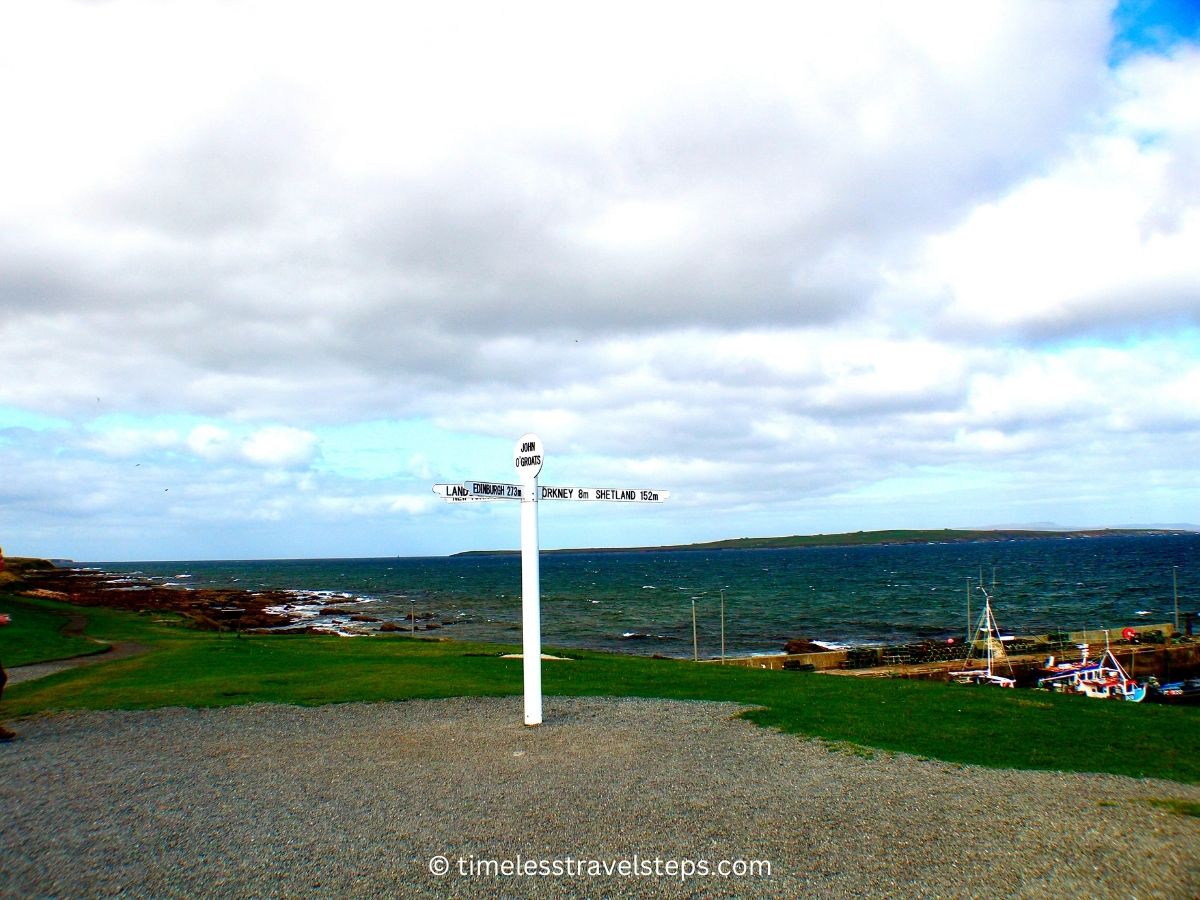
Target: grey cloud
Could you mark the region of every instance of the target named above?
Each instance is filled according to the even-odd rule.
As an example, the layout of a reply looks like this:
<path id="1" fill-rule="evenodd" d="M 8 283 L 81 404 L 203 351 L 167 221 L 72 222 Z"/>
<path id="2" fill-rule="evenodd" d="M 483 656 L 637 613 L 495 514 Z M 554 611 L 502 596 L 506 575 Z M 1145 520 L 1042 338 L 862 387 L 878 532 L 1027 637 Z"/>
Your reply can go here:
<path id="1" fill-rule="evenodd" d="M 321 376 L 341 385 L 403 384 L 409 392 L 440 386 L 520 383 L 522 369 L 494 338 L 536 335 L 542 342 L 606 340 L 614 335 L 691 327 L 816 326 L 852 321 L 870 309 L 889 257 L 932 224 L 953 220 L 981 197 L 998 191 L 1062 140 L 1072 120 L 1063 111 L 1087 109 L 1094 92 L 1086 55 L 1072 54 L 1051 79 L 1016 71 L 1000 87 L 980 93 L 978 83 L 944 84 L 927 64 L 899 49 L 883 92 L 899 119 L 873 144 L 856 119 L 864 85 L 850 84 L 831 99 L 804 85 L 799 103 L 790 84 L 667 92 L 630 113 L 610 139 L 597 142 L 551 133 L 486 135 L 417 176 L 347 176 L 335 167 L 302 92 L 275 82 L 245 92 L 227 109 L 165 147 L 151 148 L 124 181 L 95 196 L 77 248 L 59 241 L 44 256 L 9 259 L 21 276 L 4 294 L 6 303 L 75 311 L 88 325 L 76 338 L 106 346 L 112 359 L 130 357 L 155 379 L 136 391 L 150 398 L 162 394 L 163 373 L 172 373 L 174 394 L 207 404 L 220 386 L 285 400 L 289 379 L 296 401 L 308 405 Z M 682 232 L 659 247 L 607 246 L 585 239 L 586 229 L 612 205 L 627 200 L 679 209 Z M 531 359 L 552 367 L 547 377 L 573 380 L 580 366 L 535 344 Z M 985 71 L 993 73 L 1036 52 L 1017 42 Z M 110 243 L 102 233 L 115 223 L 137 237 L 129 246 Z M 114 364 L 91 352 L 96 381 Z M 120 308 L 120 317 L 97 316 L 100 308 Z"/>
<path id="2" fill-rule="evenodd" d="M 312 138 L 301 95 L 284 85 L 264 83 L 238 98 L 215 119 L 198 124 L 191 133 L 179 136 L 174 144 L 148 151 L 123 183 L 97 193 L 92 201 L 97 212 L 176 239 L 207 240 L 231 231 L 248 237 L 289 213 L 298 212 L 298 202 L 308 197 L 307 183 L 320 174 L 313 169 Z"/>
<path id="3" fill-rule="evenodd" d="M 60 259 L 40 248 L 15 246 L 13 241 L 0 239 L 0 309 L 10 316 L 27 314 L 31 311 L 70 310 L 77 308 L 86 294 L 86 286 L 90 282 L 85 269 L 76 258 Z"/>

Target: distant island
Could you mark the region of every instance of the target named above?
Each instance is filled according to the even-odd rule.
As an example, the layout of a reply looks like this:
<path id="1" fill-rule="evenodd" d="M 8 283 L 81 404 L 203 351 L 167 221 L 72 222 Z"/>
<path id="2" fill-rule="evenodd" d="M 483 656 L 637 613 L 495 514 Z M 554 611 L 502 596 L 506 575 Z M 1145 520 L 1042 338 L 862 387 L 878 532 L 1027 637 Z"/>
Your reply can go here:
<path id="1" fill-rule="evenodd" d="M 863 531 L 848 533 L 751 538 L 747 537 L 700 543 L 646 547 L 588 548 L 543 550 L 543 554 L 610 553 L 768 549 L 878 545 L 983 542 L 993 541 L 1164 535 L 1185 533 L 1170 529 L 1129 529 L 1053 530 L 1029 530 L 989 529 L 971 530 L 942 529 L 938 530 L 895 530 Z M 520 550 L 471 550 L 452 554 L 453 557 L 518 555 Z"/>

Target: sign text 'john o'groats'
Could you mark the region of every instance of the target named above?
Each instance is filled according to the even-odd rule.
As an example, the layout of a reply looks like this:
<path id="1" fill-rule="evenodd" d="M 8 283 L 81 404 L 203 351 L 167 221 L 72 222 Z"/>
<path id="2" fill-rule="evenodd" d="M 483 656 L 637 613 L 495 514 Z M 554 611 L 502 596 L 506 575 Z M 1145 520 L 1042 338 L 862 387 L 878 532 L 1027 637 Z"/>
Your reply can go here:
<path id="1" fill-rule="evenodd" d="M 522 618 L 524 700 L 524 720 L 526 725 L 540 725 L 542 719 L 540 608 L 540 583 L 537 508 L 539 499 L 552 500 L 616 502 L 663 502 L 669 498 L 668 491 L 620 487 L 538 487 L 537 480 L 545 458 L 540 437 L 531 433 L 522 436 L 515 445 L 513 457 L 519 484 L 467 480 L 461 484 L 435 484 L 433 491 L 449 502 L 504 500 L 517 500 L 521 502 Z"/>
<path id="2" fill-rule="evenodd" d="M 534 434 L 527 434 L 518 440 L 514 458 L 519 480 L 523 483 L 535 481 L 540 473 L 543 462 L 543 453 L 540 438 Z"/>

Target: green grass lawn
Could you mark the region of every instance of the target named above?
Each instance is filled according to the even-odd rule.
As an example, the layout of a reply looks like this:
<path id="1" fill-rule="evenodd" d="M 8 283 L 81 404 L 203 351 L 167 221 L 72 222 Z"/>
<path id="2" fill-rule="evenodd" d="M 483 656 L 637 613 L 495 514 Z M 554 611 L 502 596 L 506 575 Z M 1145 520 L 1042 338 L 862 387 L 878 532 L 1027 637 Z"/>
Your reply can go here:
<path id="1" fill-rule="evenodd" d="M 65 635 L 61 633 L 72 613 L 79 612 L 73 609 L 65 610 L 47 607 L 34 601 L 0 593 L 0 612 L 11 615 L 11 624 L 0 627 L 0 659 L 7 667 L 60 659 L 97 652 L 104 646 L 81 635 Z"/>
<path id="2" fill-rule="evenodd" d="M 558 651 L 572 660 L 542 664 L 546 695 L 623 696 L 735 701 L 755 708 L 746 716 L 758 724 L 825 740 L 964 763 L 1160 777 L 1200 783 L 1200 711 L 1194 709 L 1100 701 L 1028 691 L 1003 691 L 915 681 L 844 678 L 577 651 Z M 498 658 L 513 647 L 390 636 L 351 639 L 308 635 L 249 636 L 195 631 L 168 617 L 89 608 L 89 634 L 111 641 L 132 640 L 154 648 L 145 655 L 62 673 L 11 688 L 0 711 L 7 718 L 73 708 L 145 708 L 169 705 L 216 706 L 254 702 L 306 704 L 519 694 L 522 690 L 521 661 Z M 74 609 L 48 601 L 33 601 L 49 614 Z"/>

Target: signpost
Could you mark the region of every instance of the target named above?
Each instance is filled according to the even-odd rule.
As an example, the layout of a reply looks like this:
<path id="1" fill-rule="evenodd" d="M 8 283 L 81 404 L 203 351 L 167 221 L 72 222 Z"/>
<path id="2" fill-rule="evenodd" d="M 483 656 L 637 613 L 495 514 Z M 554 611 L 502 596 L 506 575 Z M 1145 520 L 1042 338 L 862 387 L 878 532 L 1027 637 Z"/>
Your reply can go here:
<path id="1" fill-rule="evenodd" d="M 537 478 L 542 468 L 543 456 L 540 438 L 534 434 L 527 434 L 519 438 L 514 455 L 515 465 L 522 489 L 521 506 L 522 620 L 524 703 L 524 722 L 526 726 L 540 725 L 542 720 L 541 647 L 540 624 L 540 569 L 537 508 Z"/>
<path id="2" fill-rule="evenodd" d="M 540 569 L 537 513 L 539 500 L 559 500 L 593 502 L 666 502 L 670 493 L 662 490 L 607 487 L 539 487 L 537 481 L 542 468 L 544 454 L 540 438 L 530 432 L 520 438 L 514 448 L 513 456 L 518 484 L 477 481 L 466 481 L 461 484 L 434 484 L 433 491 L 448 502 L 518 500 L 521 504 L 522 622 L 524 701 L 524 723 L 528 726 L 541 725 L 542 717 L 540 607 Z"/>

